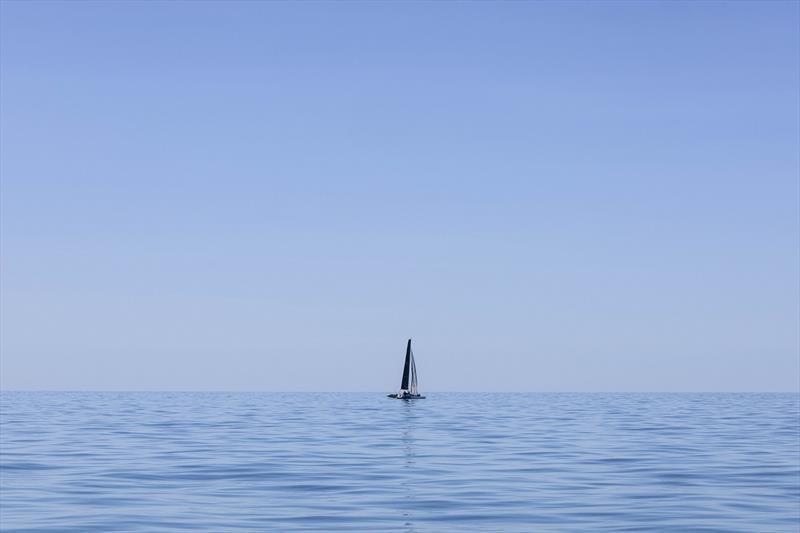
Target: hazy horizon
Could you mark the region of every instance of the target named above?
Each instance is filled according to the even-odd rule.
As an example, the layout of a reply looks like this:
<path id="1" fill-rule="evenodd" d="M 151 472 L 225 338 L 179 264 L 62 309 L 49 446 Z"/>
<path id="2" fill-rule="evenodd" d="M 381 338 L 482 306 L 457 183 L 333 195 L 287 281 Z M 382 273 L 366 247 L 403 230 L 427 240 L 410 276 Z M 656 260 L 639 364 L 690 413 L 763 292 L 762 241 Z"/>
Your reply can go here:
<path id="1" fill-rule="evenodd" d="M 300 395 L 329 394 L 379 395 L 386 398 L 388 390 L 252 390 L 242 389 L 226 390 L 222 389 L 198 390 L 170 389 L 13 389 L 0 389 L 0 392 L 11 393 L 75 393 L 98 394 L 268 394 L 296 394 Z M 477 390 L 473 391 L 461 390 L 424 390 L 424 394 L 463 395 L 478 394 L 509 395 L 655 395 L 800 395 L 800 391 L 796 390 L 752 391 L 743 390 L 739 391 L 655 391 L 651 390 L 609 391 L 596 390 L 570 391 L 543 390 L 515 391 Z"/>
<path id="2" fill-rule="evenodd" d="M 399 385 L 406 339 L 413 336 L 421 391 L 550 392 L 792 392 L 800 390 L 800 55 L 800 4 L 793 2 L 534 2 L 528 3 L 4 2 L 0 4 L 0 384 L 3 390 L 315 391 L 393 392 Z"/>

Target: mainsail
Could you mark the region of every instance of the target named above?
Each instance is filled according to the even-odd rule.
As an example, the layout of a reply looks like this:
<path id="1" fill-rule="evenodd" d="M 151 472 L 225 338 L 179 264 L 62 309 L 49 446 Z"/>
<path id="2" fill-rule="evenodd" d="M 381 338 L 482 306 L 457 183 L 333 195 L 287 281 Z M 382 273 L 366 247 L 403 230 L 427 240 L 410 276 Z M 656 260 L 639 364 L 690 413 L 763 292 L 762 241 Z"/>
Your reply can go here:
<path id="1" fill-rule="evenodd" d="M 417 373 L 413 353 L 411 349 L 411 338 L 408 341 L 403 374 L 401 385 L 401 390 L 406 391 L 413 395 L 417 395 Z"/>

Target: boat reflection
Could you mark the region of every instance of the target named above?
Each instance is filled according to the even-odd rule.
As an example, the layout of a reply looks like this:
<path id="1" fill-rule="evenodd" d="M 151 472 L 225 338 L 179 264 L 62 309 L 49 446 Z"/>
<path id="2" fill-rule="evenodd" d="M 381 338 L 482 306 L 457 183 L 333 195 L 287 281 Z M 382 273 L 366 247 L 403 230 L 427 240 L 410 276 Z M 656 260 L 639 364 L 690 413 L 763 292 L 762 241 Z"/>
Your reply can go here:
<path id="1" fill-rule="evenodd" d="M 417 533 L 421 531 L 415 527 L 413 513 L 417 506 L 417 491 L 415 485 L 417 478 L 417 458 L 416 454 L 417 440 L 415 434 L 415 427 L 419 416 L 418 412 L 419 408 L 416 402 L 410 401 L 402 403 L 402 428 L 401 437 L 403 449 L 403 458 L 405 465 L 404 471 L 406 477 L 403 481 L 405 499 L 402 512 L 405 533 Z"/>

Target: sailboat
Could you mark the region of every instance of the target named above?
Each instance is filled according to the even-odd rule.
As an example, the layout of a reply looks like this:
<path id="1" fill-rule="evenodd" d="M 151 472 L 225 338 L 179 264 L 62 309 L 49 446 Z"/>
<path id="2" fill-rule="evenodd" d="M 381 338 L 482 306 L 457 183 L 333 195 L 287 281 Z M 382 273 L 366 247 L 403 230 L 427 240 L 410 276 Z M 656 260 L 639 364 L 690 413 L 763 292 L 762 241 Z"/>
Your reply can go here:
<path id="1" fill-rule="evenodd" d="M 411 347 L 411 339 L 409 339 L 407 345 L 404 367 L 400 390 L 396 393 L 387 395 L 388 397 L 398 399 L 423 399 L 426 397 L 418 394 L 417 383 L 417 373 L 413 353 Z"/>

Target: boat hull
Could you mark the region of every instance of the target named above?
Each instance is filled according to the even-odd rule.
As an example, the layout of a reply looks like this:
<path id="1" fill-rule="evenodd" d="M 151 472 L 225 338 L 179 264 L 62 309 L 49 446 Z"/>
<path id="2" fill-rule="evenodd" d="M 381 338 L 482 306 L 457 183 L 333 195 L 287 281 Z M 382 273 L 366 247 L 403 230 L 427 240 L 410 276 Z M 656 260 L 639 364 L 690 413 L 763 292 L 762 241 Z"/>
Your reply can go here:
<path id="1" fill-rule="evenodd" d="M 390 394 L 386 396 L 394 399 L 408 400 L 417 399 L 425 399 L 425 396 L 419 395 L 412 395 L 408 394 L 402 395 L 394 394 Z"/>

